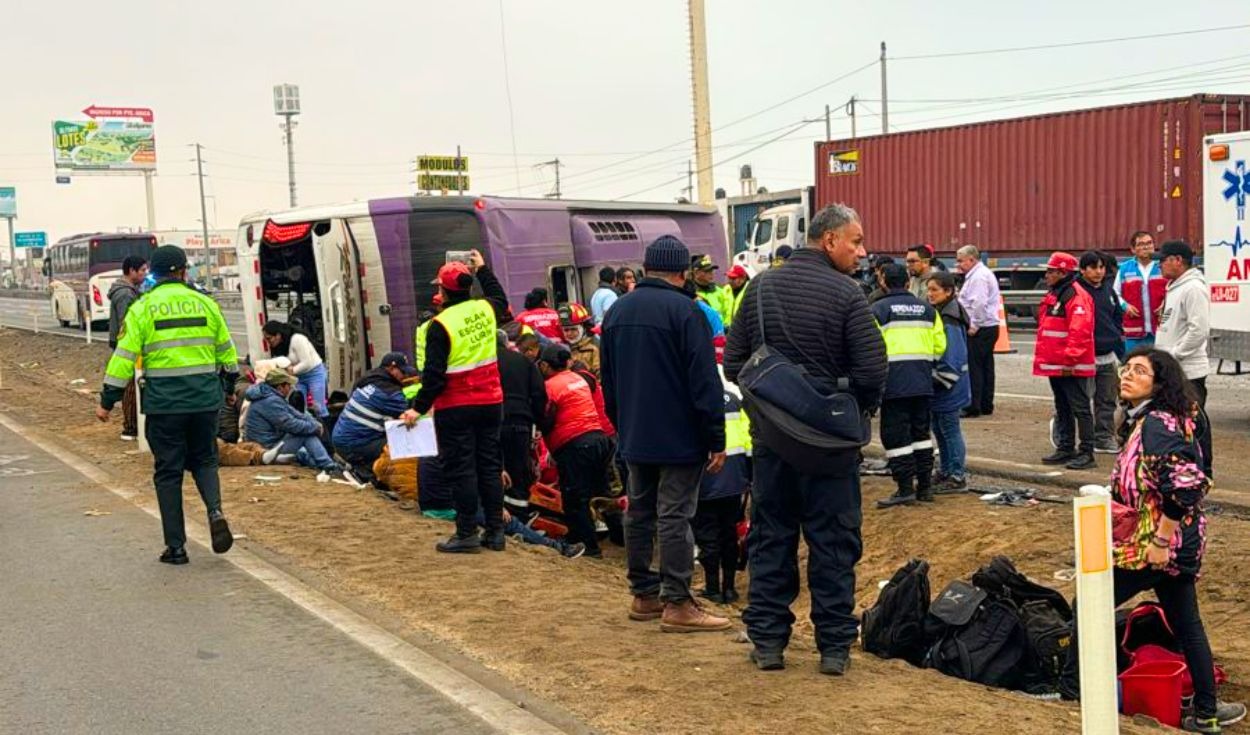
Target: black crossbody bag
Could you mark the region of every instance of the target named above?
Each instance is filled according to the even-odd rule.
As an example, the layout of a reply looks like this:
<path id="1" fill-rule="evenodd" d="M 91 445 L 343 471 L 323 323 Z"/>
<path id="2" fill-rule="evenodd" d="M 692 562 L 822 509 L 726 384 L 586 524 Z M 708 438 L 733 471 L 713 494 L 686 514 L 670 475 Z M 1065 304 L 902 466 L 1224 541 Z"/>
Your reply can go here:
<path id="1" fill-rule="evenodd" d="M 831 454 L 861 448 L 869 443 L 872 434 L 868 416 L 861 410 L 848 378 L 829 376 L 832 380 L 813 375 L 767 344 L 763 307 L 767 282 L 761 273 L 755 309 L 760 332 L 760 343 L 738 375 L 738 383 L 751 419 L 765 444 L 799 469 L 812 468 L 805 471 L 822 471 Z M 789 343 L 810 363 L 818 365 L 789 334 L 783 319 L 782 328 Z M 843 372 L 835 361 L 834 367 L 839 373 Z"/>

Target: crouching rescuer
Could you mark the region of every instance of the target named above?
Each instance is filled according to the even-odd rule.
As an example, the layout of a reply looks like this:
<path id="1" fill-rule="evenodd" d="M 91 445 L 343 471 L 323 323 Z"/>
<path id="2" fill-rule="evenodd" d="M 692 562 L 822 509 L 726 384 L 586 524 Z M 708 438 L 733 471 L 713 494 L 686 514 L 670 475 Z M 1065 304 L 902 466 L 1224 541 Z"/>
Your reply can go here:
<path id="1" fill-rule="evenodd" d="M 171 564 L 187 564 L 182 496 L 183 472 L 189 470 L 206 507 L 214 552 L 226 553 L 234 541 L 222 510 L 216 438 L 218 412 L 223 403 L 226 386 L 233 386 L 238 376 L 238 356 L 217 303 L 186 285 L 186 254 L 177 246 L 163 245 L 153 252 L 150 268 L 158 283 L 129 308 L 114 352 L 108 363 L 97 418 L 106 422 L 114 405 L 121 400 L 127 384 L 135 375 L 137 361 L 142 357 L 144 374 L 140 385 L 141 409 L 146 418 L 146 436 L 155 461 L 154 483 L 159 505 L 166 548 L 159 561 Z"/>

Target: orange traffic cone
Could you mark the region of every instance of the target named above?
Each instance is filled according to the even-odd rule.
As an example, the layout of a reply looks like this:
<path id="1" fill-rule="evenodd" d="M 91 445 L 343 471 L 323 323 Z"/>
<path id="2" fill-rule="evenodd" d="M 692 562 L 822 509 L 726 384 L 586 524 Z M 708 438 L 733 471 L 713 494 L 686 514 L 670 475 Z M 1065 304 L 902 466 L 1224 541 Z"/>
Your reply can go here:
<path id="1" fill-rule="evenodd" d="M 1000 303 L 998 311 L 999 327 L 997 339 L 993 349 L 994 354 L 1012 354 L 1018 352 L 1011 346 L 1003 299 L 1000 293 Z"/>

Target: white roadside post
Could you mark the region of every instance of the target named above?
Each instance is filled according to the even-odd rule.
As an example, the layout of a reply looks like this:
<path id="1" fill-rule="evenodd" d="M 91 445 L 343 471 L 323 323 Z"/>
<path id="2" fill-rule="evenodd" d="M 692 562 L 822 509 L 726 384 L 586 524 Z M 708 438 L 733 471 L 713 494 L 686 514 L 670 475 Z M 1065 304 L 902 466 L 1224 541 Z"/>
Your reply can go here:
<path id="1" fill-rule="evenodd" d="M 136 365 L 136 369 L 134 378 L 135 382 L 135 400 L 136 412 L 137 440 L 138 448 L 141 453 L 150 453 L 150 448 L 146 438 L 145 427 L 146 425 L 145 416 L 142 409 L 142 393 L 140 388 L 143 372 L 140 357 L 140 361 Z"/>
<path id="2" fill-rule="evenodd" d="M 88 315 L 85 320 L 86 336 L 86 344 L 92 344 L 92 326 L 93 322 L 90 316 L 90 311 L 88 311 Z"/>
<path id="3" fill-rule="evenodd" d="M 1077 614 L 1082 724 L 1082 735 L 1119 735 L 1118 691 L 1114 613 L 1114 589 L 1112 556 L 1111 505 L 1109 488 L 1097 485 L 1084 485 L 1074 501 Z"/>

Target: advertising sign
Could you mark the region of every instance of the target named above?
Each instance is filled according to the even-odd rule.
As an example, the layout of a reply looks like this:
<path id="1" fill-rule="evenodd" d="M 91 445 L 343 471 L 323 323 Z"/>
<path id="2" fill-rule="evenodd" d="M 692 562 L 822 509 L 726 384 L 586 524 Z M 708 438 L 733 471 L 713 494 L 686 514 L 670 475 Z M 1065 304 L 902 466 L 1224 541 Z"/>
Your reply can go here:
<path id="1" fill-rule="evenodd" d="M 91 107 L 83 111 L 89 119 L 58 120 L 53 122 L 54 158 L 55 167 L 60 170 L 93 171 L 143 171 L 156 169 L 156 153 L 152 110 L 145 108 Z"/>
<path id="2" fill-rule="evenodd" d="M 47 247 L 47 237 L 46 232 L 40 231 L 33 231 L 31 232 L 18 232 L 14 233 L 14 243 L 16 248 L 28 248 L 32 247 L 39 248 Z"/>
<path id="3" fill-rule="evenodd" d="M 0 218 L 11 218 L 16 217 L 16 189 L 13 187 L 0 187 Z"/>
<path id="4" fill-rule="evenodd" d="M 829 153 L 829 175 L 853 175 L 859 173 L 860 154 L 858 149 L 837 151 Z"/>
<path id="5" fill-rule="evenodd" d="M 462 191 L 470 188 L 470 179 L 468 175 L 469 159 L 465 156 L 448 156 L 422 155 L 417 158 L 417 188 L 425 191 L 450 190 Z"/>

